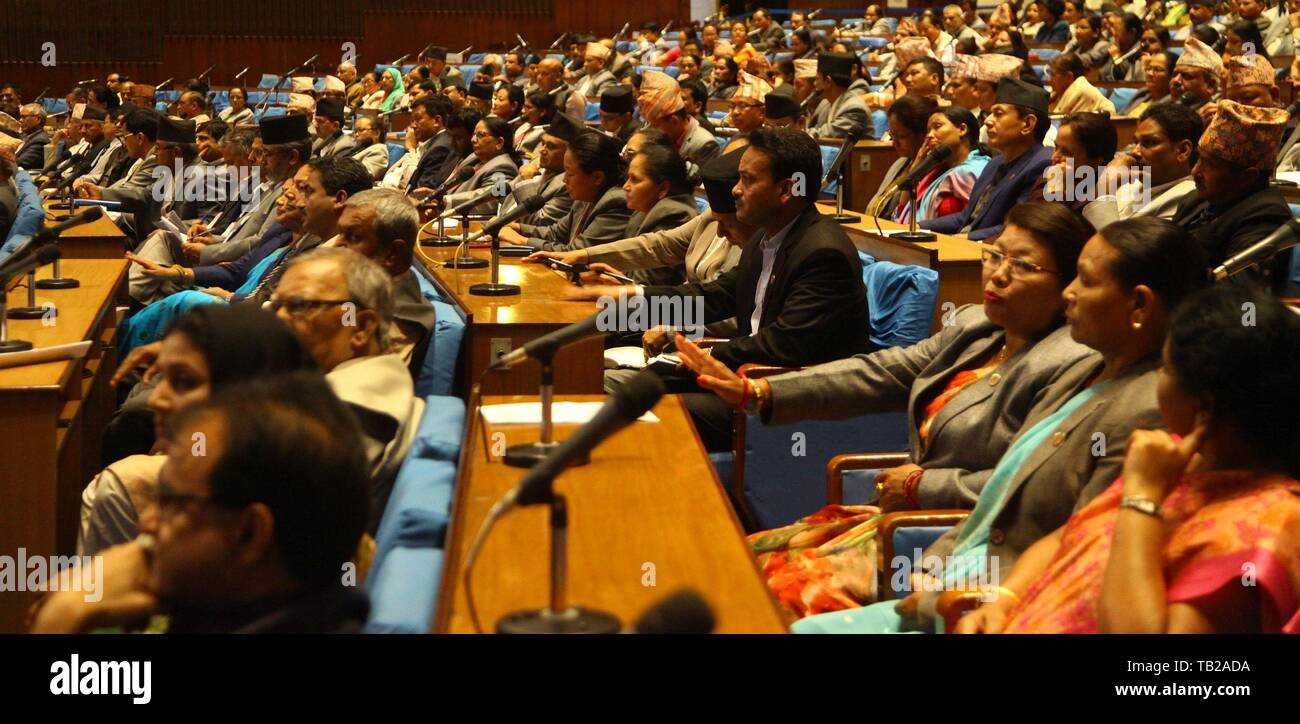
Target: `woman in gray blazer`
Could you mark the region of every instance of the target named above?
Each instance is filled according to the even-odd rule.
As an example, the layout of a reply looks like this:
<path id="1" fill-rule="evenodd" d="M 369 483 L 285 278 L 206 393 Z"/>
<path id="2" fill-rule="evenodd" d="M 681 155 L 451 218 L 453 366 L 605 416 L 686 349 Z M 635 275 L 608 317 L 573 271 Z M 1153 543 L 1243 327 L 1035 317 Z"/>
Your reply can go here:
<path id="1" fill-rule="evenodd" d="M 1033 202 L 1014 207 L 1007 217 L 1008 228 L 988 249 L 983 270 L 985 304 L 961 307 L 947 314 L 941 332 L 911 347 L 887 349 L 756 381 L 762 396 L 764 422 L 783 425 L 805 419 L 844 419 L 872 412 L 908 410 L 910 463 L 884 472 L 877 478 L 882 509 L 973 507 L 993 469 L 1044 390 L 1073 365 L 1090 354 L 1087 348 L 1074 342 L 1063 324 L 1065 305 L 1061 294 L 1075 276 L 1075 260 L 1092 229 L 1061 205 Z M 698 366 L 685 353 L 682 360 L 707 378 L 708 386 L 733 404 L 741 400 L 743 380 L 708 363 Z"/>
<path id="2" fill-rule="evenodd" d="M 700 214 L 692 193 L 693 187 L 688 177 L 685 162 L 675 149 L 666 145 L 647 144 L 631 159 L 623 190 L 631 213 L 625 234 L 629 237 L 678 228 Z M 684 282 L 684 267 L 680 263 L 634 271 L 630 275 L 640 283 L 674 285 Z"/>
<path id="3" fill-rule="evenodd" d="M 476 125 L 471 139 L 474 170 L 472 175 L 444 196 L 442 208 L 451 208 L 479 196 L 491 189 L 491 196 L 470 208 L 465 212 L 479 214 L 494 214 L 500 202 L 509 192 L 509 183 L 518 176 L 518 166 L 510 142 L 512 131 L 508 123 L 499 118 L 490 117 L 481 119 Z"/>
<path id="4" fill-rule="evenodd" d="M 896 604 L 889 602 L 802 619 L 791 628 L 797 633 L 932 631 L 943 628 L 935 609 L 941 590 L 984 587 L 997 593 L 1016 559 L 1035 542 L 1058 529 L 1072 514 L 1112 483 L 1120 472 L 1129 435 L 1136 429 L 1164 429 L 1156 398 L 1157 372 L 1171 310 L 1206 282 L 1205 256 L 1180 227 L 1154 217 L 1140 217 L 1114 223 L 1088 241 L 1080 256 L 1077 276 L 1063 292 L 1072 338 L 1100 353 L 1080 360 L 1044 390 L 1016 438 L 986 481 L 972 514 L 925 551 L 925 560 L 939 560 L 943 568 L 924 572 L 932 582 Z M 972 436 L 965 444 L 976 447 L 984 441 Z"/>

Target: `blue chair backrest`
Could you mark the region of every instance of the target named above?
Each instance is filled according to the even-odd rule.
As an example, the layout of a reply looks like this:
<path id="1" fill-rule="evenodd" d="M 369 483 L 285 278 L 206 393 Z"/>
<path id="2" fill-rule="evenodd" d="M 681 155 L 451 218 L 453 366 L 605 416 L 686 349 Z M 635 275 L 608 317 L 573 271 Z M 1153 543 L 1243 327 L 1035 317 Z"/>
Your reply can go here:
<path id="1" fill-rule="evenodd" d="M 17 191 L 18 203 L 14 218 L 5 237 L 3 245 L 0 249 L 0 261 L 7 259 L 33 235 L 41 229 L 45 218 L 45 213 L 38 190 L 29 172 L 19 168 L 13 178 Z"/>
<path id="2" fill-rule="evenodd" d="M 888 45 L 889 39 L 884 37 L 870 36 L 858 36 L 858 45 L 861 47 L 882 48 Z"/>
<path id="3" fill-rule="evenodd" d="M 459 66 L 459 68 L 464 79 L 464 87 L 467 88 L 480 68 L 481 64 L 468 64 Z"/>
<path id="4" fill-rule="evenodd" d="M 389 157 L 389 168 L 406 154 L 406 149 L 403 145 L 389 142 L 390 143 L 386 143 Z"/>
<path id="5" fill-rule="evenodd" d="M 839 145 L 823 144 L 819 144 L 822 160 L 823 176 L 833 163 L 840 149 Z M 821 193 L 826 196 L 834 197 L 837 192 L 838 184 L 838 180 L 833 180 L 823 188 Z"/>
<path id="6" fill-rule="evenodd" d="M 1128 106 L 1136 95 L 1139 89 L 1133 88 L 1114 88 L 1108 96 L 1117 110 L 1121 110 Z"/>
<path id="7" fill-rule="evenodd" d="M 318 92 L 324 91 L 325 82 L 325 78 L 321 77 L 316 79 L 314 83 L 314 89 Z"/>
<path id="8" fill-rule="evenodd" d="M 901 265 L 885 261 L 876 261 L 860 251 L 859 255 L 864 265 L 863 276 L 867 291 L 871 322 L 871 341 L 881 347 L 909 346 L 930 337 L 938 291 L 938 273 L 931 269 L 913 265 Z"/>
<path id="9" fill-rule="evenodd" d="M 599 113 L 600 105 L 599 101 L 588 101 L 586 104 L 585 121 L 599 121 L 600 117 Z"/>
<path id="10" fill-rule="evenodd" d="M 630 41 L 620 41 L 616 43 L 616 51 L 620 53 L 625 53 L 635 49 L 637 43 Z"/>
<path id="11" fill-rule="evenodd" d="M 875 134 L 874 139 L 884 139 L 888 131 L 888 119 L 887 112 L 883 110 L 878 109 L 873 111 L 871 115 L 873 127 Z"/>
<path id="12" fill-rule="evenodd" d="M 280 76 L 268 74 L 263 74 L 258 84 L 258 87 L 264 89 L 270 89 L 275 87 L 280 80 Z"/>
<path id="13" fill-rule="evenodd" d="M 268 106 L 267 108 L 255 112 L 255 114 L 259 120 L 263 118 L 272 118 L 287 115 L 287 108 L 276 106 Z"/>
<path id="14" fill-rule="evenodd" d="M 486 53 L 471 53 L 468 58 L 468 63 L 476 65 L 481 65 L 486 57 Z"/>
<path id="15" fill-rule="evenodd" d="M 789 60 L 793 60 L 794 56 L 794 52 L 778 52 L 772 53 L 770 59 L 773 64 L 780 63 Z"/>
<path id="16" fill-rule="evenodd" d="M 63 113 L 68 111 L 68 105 L 66 99 L 60 98 L 47 97 L 43 99 L 43 104 L 47 114 Z"/>
<path id="17" fill-rule="evenodd" d="M 1032 51 L 1043 61 L 1050 61 L 1062 54 L 1062 50 L 1053 48 L 1039 48 Z"/>
<path id="18" fill-rule="evenodd" d="M 698 211 L 701 215 L 710 208 L 708 199 L 704 197 L 694 196 L 694 200 L 697 206 Z"/>
<path id="19" fill-rule="evenodd" d="M 837 24 L 837 20 L 833 19 L 814 19 L 807 24 L 812 27 L 833 27 Z"/>
<path id="20" fill-rule="evenodd" d="M 430 341 L 416 381 L 416 394 L 421 396 L 429 394 L 451 394 L 465 330 L 465 320 L 456 306 L 450 304 L 427 276 L 422 267 L 416 266 L 416 275 L 423 295 L 434 307 L 436 320 L 433 337 Z"/>

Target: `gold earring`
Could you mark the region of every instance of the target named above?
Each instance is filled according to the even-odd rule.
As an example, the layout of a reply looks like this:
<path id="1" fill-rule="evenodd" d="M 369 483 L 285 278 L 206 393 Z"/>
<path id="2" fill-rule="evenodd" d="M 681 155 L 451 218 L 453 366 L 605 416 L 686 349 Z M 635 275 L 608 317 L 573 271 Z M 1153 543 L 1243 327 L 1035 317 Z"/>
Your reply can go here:
<path id="1" fill-rule="evenodd" d="M 1142 323 L 1137 321 L 1132 322 L 1131 326 L 1133 330 L 1137 331 L 1142 329 Z"/>

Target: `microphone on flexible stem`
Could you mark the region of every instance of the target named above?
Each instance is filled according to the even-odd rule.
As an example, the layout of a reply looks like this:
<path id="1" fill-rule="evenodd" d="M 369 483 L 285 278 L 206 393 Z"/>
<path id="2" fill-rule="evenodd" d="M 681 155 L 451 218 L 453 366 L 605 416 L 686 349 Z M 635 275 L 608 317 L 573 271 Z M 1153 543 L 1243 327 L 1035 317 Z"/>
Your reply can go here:
<path id="1" fill-rule="evenodd" d="M 411 54 L 408 53 L 389 63 L 389 65 L 394 66 L 400 66 L 402 62 L 409 58 Z"/>
<path id="2" fill-rule="evenodd" d="M 818 8 L 805 16 L 805 21 L 809 21 L 814 19 L 823 12 L 824 8 Z"/>
<path id="3" fill-rule="evenodd" d="M 553 480 L 576 460 L 586 458 L 592 449 L 651 409 L 665 393 L 664 382 L 654 372 L 642 371 L 613 393 L 597 414 L 566 441 L 558 445 L 526 474 L 517 487 L 494 507 L 489 523 L 514 506 L 549 504 L 551 511 L 550 603 L 545 609 L 513 612 L 498 621 L 496 632 L 517 634 L 532 633 L 616 633 L 621 629 L 617 617 L 605 612 L 569 605 L 567 598 L 567 543 L 568 521 L 566 498 L 553 491 Z"/>
<path id="4" fill-rule="evenodd" d="M 669 21 L 661 30 L 659 34 L 662 36 L 668 32 L 671 28 L 675 21 L 675 19 Z"/>
<path id="5" fill-rule="evenodd" d="M 155 87 L 161 90 L 162 89 L 172 83 L 175 77 L 170 77 L 162 81 L 155 86 Z"/>
<path id="6" fill-rule="evenodd" d="M 836 213 L 830 217 L 837 223 L 841 224 L 856 223 L 861 219 L 861 215 L 844 213 L 844 194 L 845 180 L 844 167 L 858 138 L 858 133 L 851 133 L 842 140 L 840 148 L 822 180 L 819 191 L 829 184 L 832 179 L 838 179 L 836 191 Z"/>
<path id="7" fill-rule="evenodd" d="M 515 36 L 519 44 L 519 49 L 529 49 L 529 46 L 527 42 L 520 34 L 516 33 Z"/>
<path id="8" fill-rule="evenodd" d="M 217 67 L 213 64 L 208 67 L 208 68 L 197 76 L 196 79 L 202 79 L 206 77 Z"/>
<path id="9" fill-rule="evenodd" d="M 600 314 L 594 314 L 587 318 L 569 325 L 526 343 L 521 347 L 514 349 L 500 357 L 489 366 L 492 371 L 506 371 L 529 359 L 542 360 L 550 359 L 558 349 L 578 341 L 603 333 L 598 328 Z"/>
<path id="10" fill-rule="evenodd" d="M 239 80 L 243 78 L 246 74 L 250 68 L 246 66 L 244 69 L 237 73 L 234 77 L 235 80 Z"/>
<path id="11" fill-rule="evenodd" d="M 630 27 L 630 21 L 626 21 L 620 30 L 612 38 L 617 41 L 618 39 L 623 37 Z"/>
<path id="12" fill-rule="evenodd" d="M 464 238 L 465 242 L 470 243 L 486 235 L 492 237 L 491 262 L 491 281 L 472 285 L 469 290 L 469 294 L 483 296 L 507 296 L 520 294 L 522 289 L 517 285 L 500 283 L 500 241 L 498 234 L 502 228 L 515 221 L 535 212 L 543 207 L 555 193 L 546 195 L 538 194 L 529 197 L 505 214 L 499 214 L 490 221 L 479 231 Z"/>
<path id="13" fill-rule="evenodd" d="M 1213 277 L 1216 282 L 1222 281 L 1252 267 L 1264 268 L 1264 264 L 1271 260 L 1275 255 L 1300 243 L 1300 220 L 1290 219 L 1264 239 L 1227 259 L 1213 270 Z"/>
<path id="14" fill-rule="evenodd" d="M 32 102 L 35 103 L 39 103 L 43 99 L 44 99 L 46 95 L 50 89 L 50 87 L 45 87 L 41 92 Z"/>
<path id="15" fill-rule="evenodd" d="M 33 235 L 29 243 L 36 244 L 52 243 L 65 231 L 74 227 L 94 222 L 103 216 L 103 209 L 97 206 L 93 206 L 54 225 L 40 230 Z M 35 282 L 35 287 L 43 289 L 67 289 L 79 287 L 79 280 L 61 276 L 60 260 L 57 256 L 53 261 L 52 277 Z M 34 307 L 34 298 L 31 303 Z"/>
<path id="16" fill-rule="evenodd" d="M 917 231 L 916 224 L 915 189 L 917 184 L 935 168 L 944 163 L 953 154 L 953 149 L 948 144 L 941 144 L 930 151 L 915 168 L 911 170 L 901 179 L 896 183 L 899 189 L 908 192 L 912 198 L 913 208 L 910 220 L 910 227 L 908 231 L 892 235 L 892 238 L 915 242 L 924 241 L 933 241 L 937 238 L 934 233 L 926 231 Z"/>
<path id="17" fill-rule="evenodd" d="M 314 67 L 315 62 L 319 58 L 319 54 L 314 55 L 306 61 L 305 61 L 299 66 L 298 66 L 297 70 L 305 69 L 309 67 Z"/>
<path id="18" fill-rule="evenodd" d="M 561 33 L 551 45 L 547 49 L 547 50 L 560 48 L 560 44 L 569 33 Z"/>
<path id="19" fill-rule="evenodd" d="M 495 195 L 496 188 L 496 184 L 491 184 L 481 189 L 472 196 L 457 203 L 443 210 L 438 217 L 439 220 L 444 220 L 460 213 L 465 210 L 473 208 L 487 201 Z"/>
<path id="20" fill-rule="evenodd" d="M 682 589 L 673 593 L 652 606 L 639 617 L 629 633 L 646 635 L 665 634 L 705 635 L 713 632 L 716 622 L 712 609 L 699 593 L 691 589 Z"/>
<path id="21" fill-rule="evenodd" d="M 801 114 L 807 114 L 809 107 L 814 101 L 822 96 L 823 92 L 823 88 L 815 88 L 804 101 L 802 101 L 800 109 Z"/>
<path id="22" fill-rule="evenodd" d="M 0 265 L 0 352 L 13 352 L 31 349 L 33 345 L 26 340 L 8 340 L 7 319 L 40 319 L 57 315 L 57 310 L 52 304 L 48 308 L 36 306 L 35 299 L 34 274 L 36 269 L 58 259 L 59 251 L 56 245 L 49 243 L 34 247 L 29 244 Z M 28 307 L 22 307 L 4 311 L 7 306 L 7 290 L 9 279 L 22 274 L 28 274 Z"/>

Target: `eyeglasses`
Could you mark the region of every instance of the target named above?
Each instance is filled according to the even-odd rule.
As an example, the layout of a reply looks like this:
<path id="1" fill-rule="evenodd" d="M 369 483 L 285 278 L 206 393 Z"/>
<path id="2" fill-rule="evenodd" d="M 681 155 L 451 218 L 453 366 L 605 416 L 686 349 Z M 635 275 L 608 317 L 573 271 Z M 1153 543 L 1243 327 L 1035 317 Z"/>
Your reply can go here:
<path id="1" fill-rule="evenodd" d="M 170 486 L 165 483 L 160 482 L 153 495 L 153 500 L 161 517 L 168 517 L 184 508 L 192 506 L 210 506 L 237 510 L 243 506 L 220 501 L 208 496 L 175 493 Z"/>
<path id="2" fill-rule="evenodd" d="M 299 298 L 279 299 L 273 296 L 268 304 L 273 312 L 278 312 L 282 307 L 292 316 L 300 316 L 309 311 L 329 306 L 348 304 L 357 304 L 354 300 L 349 299 L 341 300 L 312 300 Z"/>
<path id="3" fill-rule="evenodd" d="M 1025 276 L 1035 273 L 1043 272 L 1057 275 L 1060 271 L 1048 269 L 1040 265 L 1021 259 L 1011 257 L 993 249 L 986 248 L 981 250 L 981 258 L 985 267 L 992 269 L 1000 269 L 1004 262 L 1010 262 L 1011 276 L 1016 277 Z"/>

